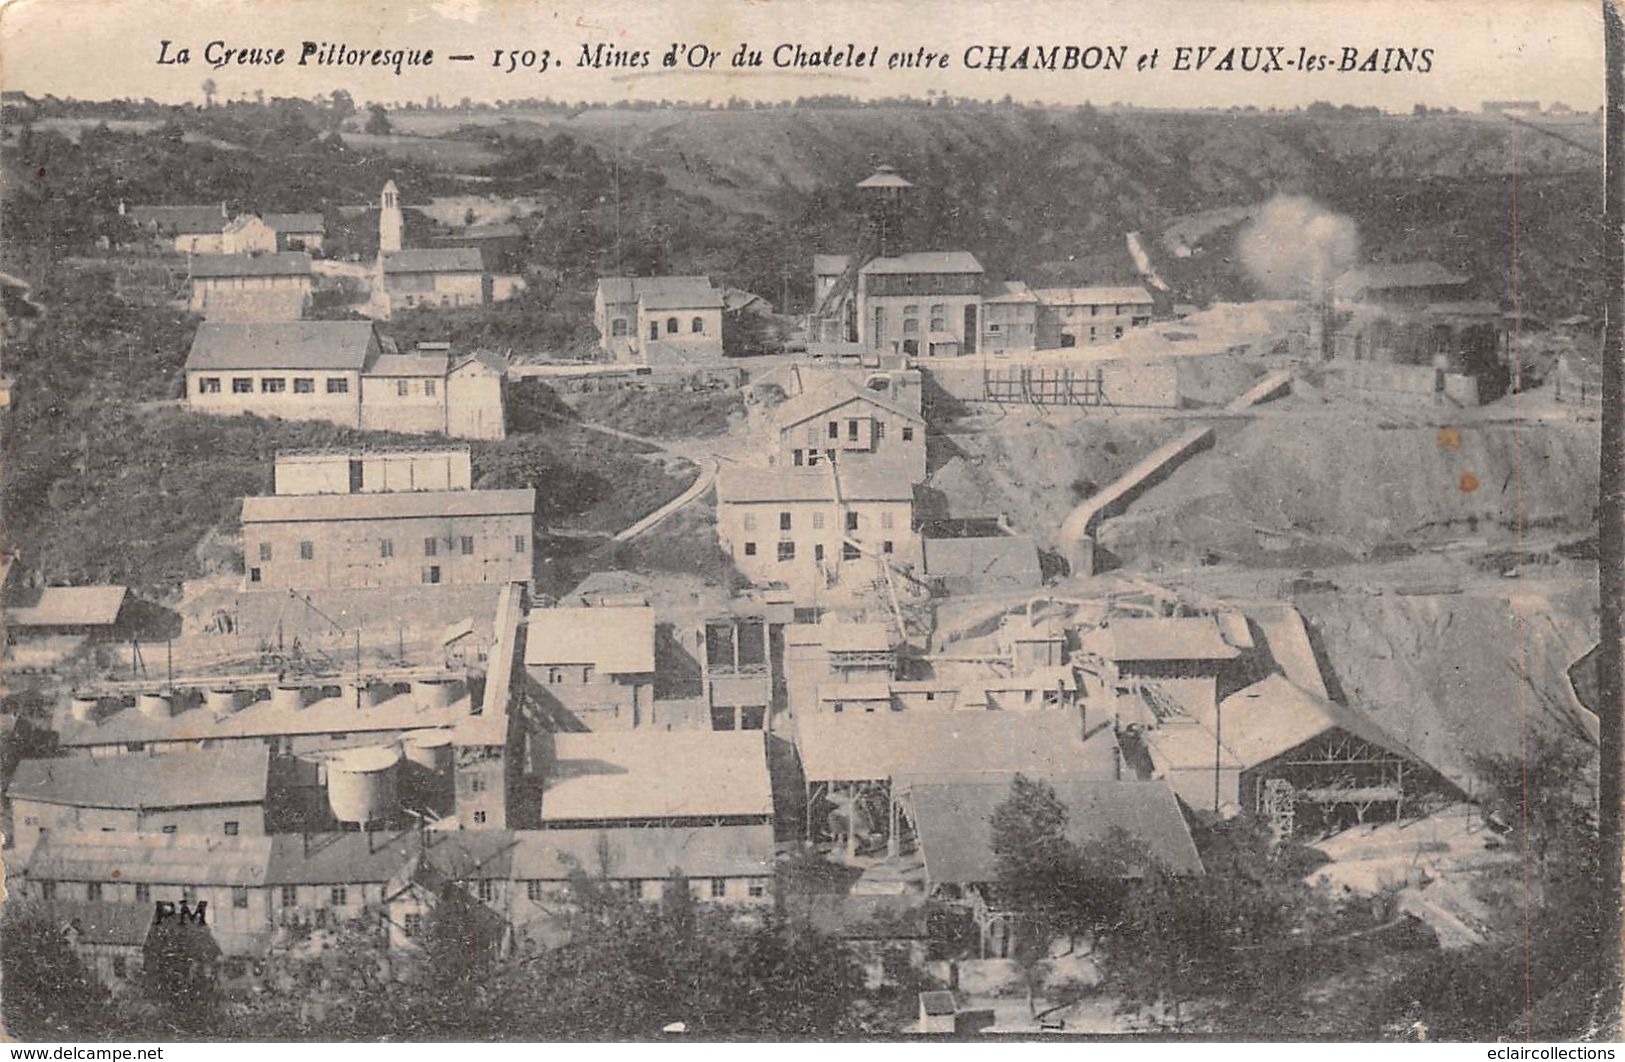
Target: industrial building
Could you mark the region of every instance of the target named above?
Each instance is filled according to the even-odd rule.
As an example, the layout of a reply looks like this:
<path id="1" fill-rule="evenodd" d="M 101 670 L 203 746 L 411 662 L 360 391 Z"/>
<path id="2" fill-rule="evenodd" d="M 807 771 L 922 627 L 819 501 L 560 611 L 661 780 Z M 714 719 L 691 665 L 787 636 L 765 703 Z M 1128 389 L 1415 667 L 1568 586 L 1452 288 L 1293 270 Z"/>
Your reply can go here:
<path id="1" fill-rule="evenodd" d="M 655 665 L 655 612 L 646 606 L 560 607 L 530 611 L 524 664 L 530 680 L 528 693 L 553 728 L 563 730 L 627 730 L 651 724 Z"/>
<path id="2" fill-rule="evenodd" d="M 1143 286 L 1097 286 L 1093 287 L 1036 289 L 1033 293 L 1037 299 L 1036 328 L 1037 349 L 1064 349 L 1112 342 L 1123 337 L 1129 329 L 1150 324 L 1154 310 L 1153 298 Z"/>
<path id="3" fill-rule="evenodd" d="M 873 386 L 859 387 L 842 376 L 827 373 L 798 395 L 772 410 L 774 446 L 768 456 L 769 463 L 786 468 L 812 467 L 826 461 L 840 463 L 844 472 L 889 473 L 913 484 L 924 480 L 926 469 L 926 423 L 917 408 L 911 409 L 891 398 L 892 382 L 886 375 L 877 376 Z"/>
<path id="4" fill-rule="evenodd" d="M 310 257 L 305 252 L 242 254 L 197 254 L 190 258 L 190 310 L 212 321 L 298 321 L 310 308 L 313 283 Z"/>
<path id="5" fill-rule="evenodd" d="M 614 359 L 651 363 L 721 358 L 723 296 L 705 276 L 667 276 L 663 277 L 600 277 L 595 294 L 595 322 L 603 349 Z"/>

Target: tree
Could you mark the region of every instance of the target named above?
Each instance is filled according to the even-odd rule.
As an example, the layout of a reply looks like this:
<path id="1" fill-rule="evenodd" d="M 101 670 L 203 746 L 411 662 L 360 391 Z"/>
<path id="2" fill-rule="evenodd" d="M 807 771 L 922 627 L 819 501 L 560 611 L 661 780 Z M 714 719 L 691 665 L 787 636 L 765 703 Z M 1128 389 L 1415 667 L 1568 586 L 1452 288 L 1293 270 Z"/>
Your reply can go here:
<path id="1" fill-rule="evenodd" d="M 369 109 L 369 117 L 365 125 L 365 132 L 374 135 L 388 135 L 391 131 L 392 125 L 385 108 L 380 104 L 372 104 Z"/>
<path id="2" fill-rule="evenodd" d="M 68 946 L 59 923 L 45 911 L 24 907 L 21 901 L 9 901 L 0 930 L 0 974 L 5 986 L 0 1005 L 6 1030 L 12 1037 L 27 1041 L 59 1039 L 90 1039 L 97 1036 L 107 993 Z"/>
<path id="3" fill-rule="evenodd" d="M 353 97 L 346 90 L 336 89 L 330 94 L 331 116 L 331 122 L 334 129 L 339 128 L 347 120 L 355 114 L 357 109 Z"/>

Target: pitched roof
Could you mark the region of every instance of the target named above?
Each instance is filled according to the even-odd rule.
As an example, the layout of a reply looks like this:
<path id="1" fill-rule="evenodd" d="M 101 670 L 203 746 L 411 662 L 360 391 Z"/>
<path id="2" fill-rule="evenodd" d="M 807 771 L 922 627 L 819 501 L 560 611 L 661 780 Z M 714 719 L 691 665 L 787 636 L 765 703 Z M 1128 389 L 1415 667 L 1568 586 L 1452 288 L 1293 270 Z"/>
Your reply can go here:
<path id="1" fill-rule="evenodd" d="M 1015 582 L 1024 585 L 1037 586 L 1042 580 L 1038 551 L 1032 538 L 1024 535 L 1000 535 L 989 537 L 928 538 L 922 541 L 925 572 L 928 577 L 968 578 Z"/>
<path id="2" fill-rule="evenodd" d="M 1103 781 L 1074 776 L 1046 779 L 1067 811 L 1066 834 L 1077 845 L 1107 841 L 1116 828 L 1145 845 L 1156 862 L 1175 874 L 1201 874 L 1203 867 L 1172 788 L 1164 781 Z M 932 884 L 996 882 L 998 876 L 997 860 L 992 848 L 991 818 L 997 806 L 1009 797 L 1014 773 L 974 781 L 910 782 L 907 791 L 927 875 Z M 1126 876 L 1139 877 L 1149 867 L 1128 867 Z"/>
<path id="3" fill-rule="evenodd" d="M 823 646 L 828 652 L 889 652 L 895 647 L 891 627 L 885 623 L 824 621 L 815 626 Z"/>
<path id="4" fill-rule="evenodd" d="M 221 837 L 193 834 L 118 833 L 53 830 L 43 835 L 28 859 L 26 874 L 36 880 L 198 885 L 256 886 L 263 884 L 272 843 L 271 837 Z"/>
<path id="5" fill-rule="evenodd" d="M 813 259 L 813 272 L 819 276 L 829 276 L 843 274 L 849 266 L 850 259 L 847 255 L 827 254 L 814 254 Z"/>
<path id="6" fill-rule="evenodd" d="M 1239 650 L 1225 642 L 1217 622 L 1210 616 L 1162 618 L 1118 618 L 1085 634 L 1080 640 L 1083 651 L 1116 661 L 1187 660 L 1228 660 L 1239 656 Z"/>
<path id="7" fill-rule="evenodd" d="M 1037 294 L 1023 281 L 1005 281 L 994 285 L 984 299 L 984 303 L 1007 304 L 1033 304 L 1039 301 Z"/>
<path id="8" fill-rule="evenodd" d="M 432 354 L 396 354 L 379 354 L 365 366 L 364 375 L 371 377 L 431 377 L 440 378 L 447 375 L 450 359 L 446 353 Z"/>
<path id="9" fill-rule="evenodd" d="M 119 809 L 161 809 L 262 803 L 266 796 L 269 750 L 263 746 L 234 743 L 221 747 L 153 756 L 129 755 L 106 758 L 72 757 L 21 761 L 7 792 L 12 799 L 24 799 L 59 805 Z"/>
<path id="10" fill-rule="evenodd" d="M 1015 712 L 973 710 L 945 711 L 925 709 L 873 714 L 806 713 L 797 719 L 798 745 L 808 781 L 869 781 L 910 776 L 947 774 L 960 775 L 1007 771 L 1050 774 L 1080 771 L 1098 777 L 1113 777 L 1116 770 L 1116 743 L 1108 728 L 1097 732 L 1084 741 L 1079 734 L 1080 718 L 1075 710 L 1055 709 Z"/>
<path id="11" fill-rule="evenodd" d="M 1466 284 L 1470 278 L 1462 274 L 1456 273 L 1433 261 L 1363 266 L 1348 271 L 1337 277 L 1333 285 L 1336 297 L 1352 297 L 1370 290 L 1384 290 L 1421 287 L 1454 286 Z"/>
<path id="12" fill-rule="evenodd" d="M 362 370 L 374 339 L 373 324 L 365 321 L 300 321 L 235 323 L 206 321 L 199 326 L 184 368 L 188 371 L 279 369 Z"/>
<path id="13" fill-rule="evenodd" d="M 127 209 L 127 215 L 139 225 L 156 227 L 160 232 L 179 235 L 190 235 L 222 232 L 228 220 L 222 204 L 206 205 L 164 206 L 132 206 Z"/>
<path id="14" fill-rule="evenodd" d="M 325 223 L 323 215 L 319 213 L 267 213 L 262 217 L 266 225 L 280 233 L 303 234 L 325 232 Z"/>
<path id="15" fill-rule="evenodd" d="M 311 274 L 311 258 L 304 251 L 256 254 L 197 254 L 190 257 L 190 274 L 194 279 L 207 278 L 260 277 L 279 276 L 305 276 Z"/>
<path id="16" fill-rule="evenodd" d="M 443 272 L 483 272 L 483 261 L 477 248 L 465 247 L 442 247 L 406 249 L 384 254 L 383 269 L 386 274 L 438 273 Z"/>
<path id="17" fill-rule="evenodd" d="M 1401 742 L 1360 711 L 1308 693 L 1277 672 L 1223 699 L 1221 740 L 1246 770 L 1295 748 L 1332 728 L 1340 729 L 1361 740 L 1412 759 L 1417 759 Z"/>
<path id="18" fill-rule="evenodd" d="M 833 501 L 835 496 L 831 475 L 823 469 L 797 470 L 770 467 L 730 466 L 722 471 L 717 483 L 718 499 L 722 502 Z M 914 489 L 905 476 L 882 470 L 841 472 L 841 496 L 848 501 L 912 501 Z"/>
<path id="19" fill-rule="evenodd" d="M 691 827 L 629 827 L 516 831 L 512 860 L 513 876 L 520 880 L 567 880 L 578 871 L 592 877 L 624 880 L 666 878 L 675 869 L 692 878 L 771 876 L 774 872 L 774 827 L 764 824 Z"/>
<path id="20" fill-rule="evenodd" d="M 922 424 L 924 420 L 920 414 L 891 401 L 879 393 L 859 386 L 841 376 L 825 376 L 796 396 L 775 407 L 772 413 L 775 423 L 783 430 L 789 429 L 831 409 L 855 401 L 860 401 Z"/>
<path id="21" fill-rule="evenodd" d="M 646 309 L 720 309 L 723 305 L 722 295 L 706 276 L 662 276 L 658 277 L 605 277 L 599 279 L 599 290 L 607 303 L 641 302 Z"/>
<path id="22" fill-rule="evenodd" d="M 897 256 L 873 259 L 861 267 L 860 274 L 969 273 L 983 273 L 983 268 L 974 255 L 966 251 L 948 251 L 944 252 L 914 252 Z"/>
<path id="23" fill-rule="evenodd" d="M 243 498 L 242 520 L 243 524 L 297 521 L 348 521 L 355 520 L 514 515 L 529 515 L 535 512 L 535 492 L 533 488 L 499 490 L 455 490 L 326 495 L 279 495 Z"/>
<path id="24" fill-rule="evenodd" d="M 525 655 L 526 665 L 567 664 L 589 664 L 606 674 L 640 674 L 654 671 L 655 611 L 648 607 L 556 607 L 532 610 L 529 615 Z"/>
<path id="25" fill-rule="evenodd" d="M 128 588 L 121 586 L 101 585 L 76 587 L 44 587 L 35 594 L 19 598 L 29 604 L 6 605 L 0 615 L 5 627 L 18 628 L 65 626 L 107 626 L 116 623 L 128 595 Z"/>
<path id="26" fill-rule="evenodd" d="M 266 885 L 307 884 L 382 883 L 396 879 L 409 865 L 420 860 L 446 880 L 459 881 L 510 878 L 515 835 L 509 831 L 431 831 L 424 833 L 412 829 L 395 832 L 332 832 L 309 835 L 283 834 L 273 835 L 265 881 Z"/>
<path id="27" fill-rule="evenodd" d="M 765 740 L 761 731 L 632 731 L 553 734 L 551 754 L 544 760 L 540 818 L 544 822 L 770 815 L 773 811 L 773 796 L 766 763 Z"/>
<path id="28" fill-rule="evenodd" d="M 1035 289 L 1034 294 L 1041 305 L 1052 306 L 1115 305 L 1124 304 L 1152 304 L 1153 298 L 1143 286 L 1085 286 L 1084 287 Z"/>

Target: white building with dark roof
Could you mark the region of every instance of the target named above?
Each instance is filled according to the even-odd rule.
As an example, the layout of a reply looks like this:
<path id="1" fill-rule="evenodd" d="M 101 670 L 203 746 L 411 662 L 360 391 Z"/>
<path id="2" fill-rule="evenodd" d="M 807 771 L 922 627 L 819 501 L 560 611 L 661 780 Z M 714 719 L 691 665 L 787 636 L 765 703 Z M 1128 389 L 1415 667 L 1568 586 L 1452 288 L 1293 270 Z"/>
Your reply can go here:
<path id="1" fill-rule="evenodd" d="M 803 393 L 780 404 L 771 412 L 776 444 L 768 456 L 770 464 L 796 468 L 815 466 L 824 461 L 838 461 L 843 472 L 890 472 L 913 484 L 924 480 L 926 469 L 926 424 L 919 412 L 893 399 L 888 387 L 880 390 L 860 387 L 839 374 L 827 373 L 818 378 Z"/>
<path id="2" fill-rule="evenodd" d="M 309 308 L 313 283 L 310 257 L 301 251 L 259 254 L 197 254 L 190 259 L 191 310 L 215 321 L 298 321 Z"/>
<path id="3" fill-rule="evenodd" d="M 706 276 L 670 276 L 666 277 L 606 277 L 599 280 L 595 296 L 595 320 L 603 349 L 616 359 L 646 362 L 721 358 L 723 297 Z"/>

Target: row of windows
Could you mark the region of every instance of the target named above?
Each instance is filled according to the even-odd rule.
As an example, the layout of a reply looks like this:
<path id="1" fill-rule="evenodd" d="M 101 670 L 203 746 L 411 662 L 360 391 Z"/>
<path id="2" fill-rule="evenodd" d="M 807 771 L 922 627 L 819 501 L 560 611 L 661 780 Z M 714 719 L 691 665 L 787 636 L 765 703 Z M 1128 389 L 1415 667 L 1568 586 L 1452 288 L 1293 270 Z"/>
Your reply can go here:
<path id="1" fill-rule="evenodd" d="M 844 524 L 847 531 L 859 531 L 860 513 L 848 510 L 845 514 Z M 779 531 L 793 531 L 793 514 L 788 511 L 780 511 L 778 519 Z M 825 526 L 825 512 L 813 512 L 811 516 L 811 526 L 813 530 L 822 530 Z M 894 513 L 884 510 L 880 515 L 880 524 L 883 529 L 892 529 L 894 525 Z M 757 529 L 754 514 L 746 514 L 742 519 L 743 528 L 748 531 Z"/>
<path id="2" fill-rule="evenodd" d="M 271 394 L 287 393 L 288 377 L 260 377 L 260 393 Z M 316 394 L 316 378 L 295 376 L 292 380 L 292 391 L 296 394 Z M 231 394 L 254 394 L 254 377 L 231 377 Z M 349 394 L 349 379 L 341 377 L 328 377 L 325 381 L 326 394 Z M 218 394 L 222 392 L 222 377 L 199 377 L 199 394 Z"/>
<path id="3" fill-rule="evenodd" d="M 795 541 L 777 541 L 777 562 L 787 562 L 795 560 L 797 554 Z M 842 544 L 842 560 L 853 561 L 859 559 L 861 552 L 854 544 L 847 542 Z M 748 541 L 743 544 L 743 554 L 748 557 L 753 557 L 758 555 L 757 542 Z M 814 546 L 814 561 L 819 562 L 825 561 L 825 545 L 817 542 Z M 885 539 L 882 544 L 882 552 L 891 555 L 894 551 L 894 541 Z"/>
<path id="4" fill-rule="evenodd" d="M 929 312 L 934 318 L 943 315 L 947 312 L 947 308 L 945 304 L 932 304 L 929 308 Z M 902 312 L 908 316 L 918 316 L 920 312 L 919 304 L 905 304 Z"/>
<path id="5" fill-rule="evenodd" d="M 919 332 L 919 319 L 911 317 L 905 317 L 903 321 L 902 330 L 904 334 L 914 334 Z M 930 332 L 942 332 L 947 330 L 945 318 L 931 318 L 930 323 Z"/>
<path id="6" fill-rule="evenodd" d="M 625 337 L 629 335 L 630 327 L 629 322 L 623 318 L 614 318 L 611 323 L 611 337 Z M 691 318 L 689 329 L 690 334 L 705 334 L 705 326 L 703 317 L 696 316 Z M 669 335 L 678 334 L 680 330 L 680 320 L 674 316 L 665 319 L 665 332 Z M 649 321 L 649 338 L 658 340 L 661 334 L 660 321 Z"/>
<path id="7" fill-rule="evenodd" d="M 471 535 L 461 535 L 456 543 L 462 555 L 473 556 L 476 550 L 476 537 Z M 440 538 L 426 537 L 423 541 L 423 556 L 428 557 L 439 556 Z M 311 561 L 315 558 L 314 543 L 307 540 L 298 543 L 298 556 L 301 561 Z M 393 539 L 384 538 L 378 541 L 380 559 L 390 559 L 396 555 Z M 273 558 L 273 543 L 261 542 L 258 547 L 258 559 L 262 562 L 271 562 Z M 514 552 L 520 554 L 527 552 L 527 536 L 515 534 L 512 538 Z"/>

